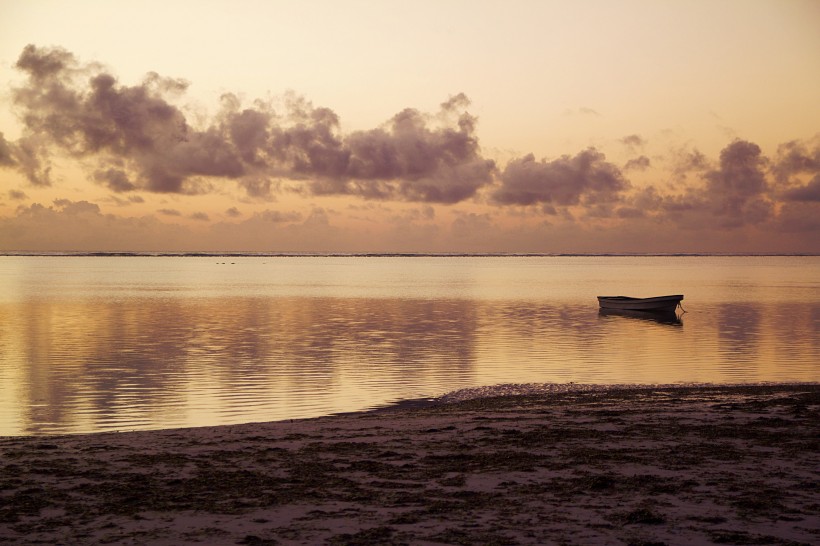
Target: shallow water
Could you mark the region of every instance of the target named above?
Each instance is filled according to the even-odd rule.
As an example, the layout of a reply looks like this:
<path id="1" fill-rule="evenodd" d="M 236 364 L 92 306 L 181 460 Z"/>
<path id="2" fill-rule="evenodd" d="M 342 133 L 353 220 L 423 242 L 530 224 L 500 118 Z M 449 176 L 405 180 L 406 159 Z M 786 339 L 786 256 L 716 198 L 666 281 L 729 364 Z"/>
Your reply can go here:
<path id="1" fill-rule="evenodd" d="M 377 407 L 401 399 L 436 396 L 460 388 L 503 383 L 723 383 L 819 381 L 820 373 L 820 257 L 304 257 L 228 256 L 176 257 L 0 256 L 0 435 L 34 434 L 195 426 L 308 417 Z M 595 295 L 657 295 L 684 293 L 682 320 L 662 322 L 599 312 Z"/>

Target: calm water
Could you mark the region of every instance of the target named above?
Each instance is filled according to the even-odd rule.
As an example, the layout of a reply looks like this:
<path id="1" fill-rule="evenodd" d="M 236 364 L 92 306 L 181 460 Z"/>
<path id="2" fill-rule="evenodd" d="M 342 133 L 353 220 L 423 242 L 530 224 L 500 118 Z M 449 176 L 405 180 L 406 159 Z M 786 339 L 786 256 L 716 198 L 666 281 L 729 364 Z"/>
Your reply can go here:
<path id="1" fill-rule="evenodd" d="M 820 257 L 34 257 L 0 256 L 0 436 L 209 425 L 308 417 L 375 407 L 402 399 L 434 396 L 463 387 L 524 382 L 629 383 L 820 381 Z M 686 312 L 680 323 L 662 323 L 630 317 L 599 315 L 595 295 L 656 295 L 683 292 Z"/>

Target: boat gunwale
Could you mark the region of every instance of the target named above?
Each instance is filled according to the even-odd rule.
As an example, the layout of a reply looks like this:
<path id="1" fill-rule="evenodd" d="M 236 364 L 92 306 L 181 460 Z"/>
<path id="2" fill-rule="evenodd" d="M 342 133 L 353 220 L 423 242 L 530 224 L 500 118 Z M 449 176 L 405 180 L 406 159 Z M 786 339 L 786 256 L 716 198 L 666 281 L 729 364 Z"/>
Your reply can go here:
<path id="1" fill-rule="evenodd" d="M 680 294 L 673 295 L 657 296 L 645 298 L 625 296 L 597 296 L 598 301 L 631 302 L 650 302 L 673 301 L 671 300 L 679 301 L 683 300 L 684 296 Z"/>

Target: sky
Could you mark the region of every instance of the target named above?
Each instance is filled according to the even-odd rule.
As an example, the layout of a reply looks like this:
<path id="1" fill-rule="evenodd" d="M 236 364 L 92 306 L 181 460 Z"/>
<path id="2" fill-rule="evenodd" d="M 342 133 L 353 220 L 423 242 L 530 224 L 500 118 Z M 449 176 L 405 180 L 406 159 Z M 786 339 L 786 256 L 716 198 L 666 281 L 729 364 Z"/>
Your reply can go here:
<path id="1" fill-rule="evenodd" d="M 820 253 L 820 4 L 817 0 L 426 1 L 145 1 L 141 2 L 0 0 L 0 251 L 149 251 L 586 253 L 787 252 Z"/>

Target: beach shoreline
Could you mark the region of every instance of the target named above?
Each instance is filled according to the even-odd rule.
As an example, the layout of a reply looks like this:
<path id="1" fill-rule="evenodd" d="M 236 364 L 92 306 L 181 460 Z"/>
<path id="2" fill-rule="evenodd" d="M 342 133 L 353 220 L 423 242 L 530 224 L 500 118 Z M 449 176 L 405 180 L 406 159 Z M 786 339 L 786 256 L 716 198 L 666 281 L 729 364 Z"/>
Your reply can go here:
<path id="1" fill-rule="evenodd" d="M 0 543 L 224 544 L 533 544 L 556 543 L 655 544 L 723 543 L 812 544 L 820 538 L 820 384 L 805 383 L 719 386 L 654 386 L 505 394 L 436 404 L 407 403 L 372 411 L 301 420 L 169 430 L 0 438 Z"/>

